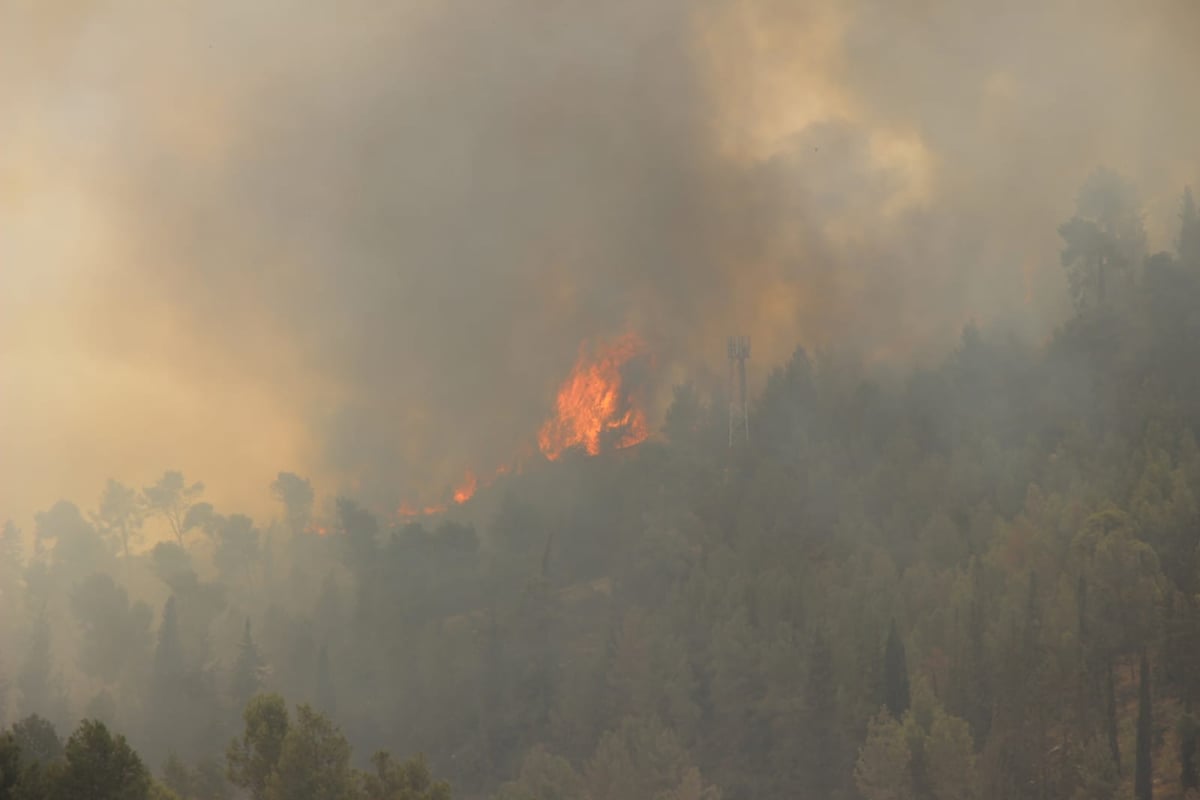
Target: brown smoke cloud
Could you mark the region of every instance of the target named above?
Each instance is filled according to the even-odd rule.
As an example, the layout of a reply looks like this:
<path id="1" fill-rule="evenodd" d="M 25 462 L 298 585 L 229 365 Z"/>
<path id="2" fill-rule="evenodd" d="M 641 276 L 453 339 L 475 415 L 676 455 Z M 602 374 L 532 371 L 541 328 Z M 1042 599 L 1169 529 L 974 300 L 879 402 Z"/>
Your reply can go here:
<path id="1" fill-rule="evenodd" d="M 1200 72 L 1200 11 L 1189 0 L 1020 0 L 1010 3 L 861 0 L 679 0 L 283 3 L 278 0 L 164 4 L 16 0 L 0 9 L 0 168 L 0 511 L 21 519 L 63 495 L 87 502 L 109 474 L 138 485 L 170 465 L 208 482 L 213 500 L 262 511 L 275 470 L 307 472 L 326 490 L 351 489 L 381 504 L 450 485 L 466 466 L 486 469 L 532 438 L 583 339 L 636 329 L 655 350 L 662 383 L 723 368 L 723 338 L 732 331 L 752 334 L 759 369 L 803 344 L 853 348 L 874 359 L 906 359 L 949 347 L 966 320 L 1005 321 L 1038 335 L 1060 318 L 1065 304 L 1054 227 L 1071 212 L 1076 186 L 1101 162 L 1139 182 L 1155 244 L 1167 245 L 1179 190 L 1198 176 L 1200 116 L 1188 78 Z"/>

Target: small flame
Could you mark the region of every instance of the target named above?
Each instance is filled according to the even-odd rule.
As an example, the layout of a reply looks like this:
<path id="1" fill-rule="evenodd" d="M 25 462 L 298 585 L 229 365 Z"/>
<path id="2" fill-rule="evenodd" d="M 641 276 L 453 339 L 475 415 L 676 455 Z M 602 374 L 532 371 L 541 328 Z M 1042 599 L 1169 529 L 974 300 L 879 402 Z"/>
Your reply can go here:
<path id="1" fill-rule="evenodd" d="M 597 455 L 607 444 L 619 449 L 635 445 L 647 438 L 648 430 L 645 413 L 624 389 L 622 370 L 629 361 L 644 352 L 644 346 L 636 336 L 628 334 L 600 352 L 591 356 L 583 347 L 573 371 L 560 388 L 556 402 L 556 414 L 543 425 L 537 437 L 541 451 L 549 460 L 556 460 L 568 447 L 581 446 L 591 455 Z"/>
<path id="2" fill-rule="evenodd" d="M 478 481 L 473 471 L 467 470 L 462 482 L 454 491 L 453 497 L 455 504 L 462 504 L 468 501 L 475 493 L 478 485 Z"/>

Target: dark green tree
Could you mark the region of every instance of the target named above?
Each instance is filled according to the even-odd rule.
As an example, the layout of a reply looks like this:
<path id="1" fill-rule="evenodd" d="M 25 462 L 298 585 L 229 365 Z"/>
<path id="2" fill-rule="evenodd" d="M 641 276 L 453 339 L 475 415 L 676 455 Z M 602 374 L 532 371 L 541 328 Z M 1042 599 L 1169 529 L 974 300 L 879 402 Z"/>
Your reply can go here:
<path id="1" fill-rule="evenodd" d="M 1180 220 L 1180 231 L 1177 243 L 1177 253 L 1180 264 L 1194 272 L 1200 272 L 1200 216 L 1190 188 L 1185 188 L 1181 203 Z"/>
<path id="2" fill-rule="evenodd" d="M 373 770 L 363 775 L 361 783 L 364 800 L 450 800 L 451 792 L 448 783 L 434 780 L 426 760 L 419 756 L 399 764 L 387 752 L 379 751 L 371 759 Z"/>
<path id="3" fill-rule="evenodd" d="M 16 681 L 16 686 L 21 699 L 22 714 L 44 714 L 59 722 L 64 714 L 65 701 L 57 681 L 51 650 L 50 628 L 45 608 L 37 611 L 31 624 L 30 643 Z"/>
<path id="4" fill-rule="evenodd" d="M 895 620 L 892 619 L 885 646 L 883 672 L 884 704 L 895 719 L 900 720 L 908 709 L 910 701 L 910 693 L 906 652 L 904 644 L 899 635 Z"/>
<path id="5" fill-rule="evenodd" d="M 234 514 L 222 521 L 217 530 L 216 549 L 214 553 L 214 562 L 222 575 L 226 580 L 249 575 L 260 554 L 260 539 L 259 532 L 250 518 L 241 514 Z"/>
<path id="6" fill-rule="evenodd" d="M 151 639 L 150 628 L 153 612 L 143 603 L 130 603 L 126 590 L 119 586 L 108 574 L 94 573 L 76 587 L 71 596 L 71 607 L 80 627 L 80 666 L 86 674 L 107 683 L 115 682 L 129 663 L 137 663 L 147 651 Z"/>
<path id="7" fill-rule="evenodd" d="M 121 735 L 112 735 L 104 724 L 90 720 L 84 720 L 65 745 L 65 763 L 52 773 L 53 800 L 144 800 L 150 797 L 151 779 L 140 758 Z"/>
<path id="8" fill-rule="evenodd" d="M 199 482 L 187 484 L 181 472 L 169 470 L 164 473 L 155 484 L 142 490 L 148 512 L 162 518 L 166 523 L 180 545 L 188 528 L 185 524 L 189 511 L 204 491 L 204 484 Z"/>
<path id="9" fill-rule="evenodd" d="M 1197 722 L 1193 714 L 1185 713 L 1182 717 L 1178 726 L 1181 791 L 1185 794 L 1200 787 L 1200 775 L 1197 768 L 1198 727 Z"/>
<path id="10" fill-rule="evenodd" d="M 147 709 L 146 730 L 153 745 L 149 751 L 152 758 L 161 758 L 166 752 L 183 750 L 193 721 L 190 716 L 192 688 L 187 681 L 187 662 L 180 633 L 176 598 L 172 594 L 164 605 L 151 667 L 149 691 L 150 702 Z"/>
<path id="11" fill-rule="evenodd" d="M 145 506 L 135 490 L 110 478 L 101 497 L 98 510 L 91 518 L 101 536 L 110 540 L 127 560 L 130 554 L 130 545 L 136 541 L 140 535 L 145 513 Z"/>
<path id="12" fill-rule="evenodd" d="M 238 654 L 232 670 L 230 692 L 235 708 L 244 708 L 253 696 L 262 689 L 265 665 L 252 634 L 250 621 L 247 617 L 244 624 L 243 636 L 238 646 Z"/>
<path id="13" fill-rule="evenodd" d="M 268 782 L 266 797 L 270 800 L 355 800 L 359 783 L 350 763 L 351 751 L 349 744 L 338 728 L 326 716 L 303 704 L 296 708 L 296 718 L 290 725 L 284 738 L 276 768 Z"/>
<path id="14" fill-rule="evenodd" d="M 14 739 L 20 751 L 24 762 L 44 765 L 58 760 L 63 755 L 63 744 L 51 722 L 35 714 L 16 722 L 11 729 Z"/>
<path id="15" fill-rule="evenodd" d="M 1152 749 L 1153 730 L 1151 684 L 1150 670 L 1147 655 L 1143 653 L 1140 661 L 1138 714 L 1136 732 L 1134 781 L 1134 795 L 1137 800 L 1152 800 L 1153 794 Z"/>
<path id="16" fill-rule="evenodd" d="M 294 536 L 305 531 L 311 522 L 314 499 L 314 492 L 310 481 L 290 472 L 280 472 L 270 488 L 273 494 L 284 506 L 285 523 Z"/>
<path id="17" fill-rule="evenodd" d="M 1087 178 L 1078 195 L 1076 216 L 1059 227 L 1059 233 L 1065 244 L 1060 258 L 1067 272 L 1070 289 L 1078 310 L 1107 307 L 1115 291 L 1123 293 L 1134 277 L 1134 273 L 1145 254 L 1145 238 L 1140 207 L 1133 187 L 1122 177 L 1107 169 L 1098 169 Z"/>
<path id="18" fill-rule="evenodd" d="M 194 795 L 194 777 L 187 765 L 172 751 L 168 756 L 161 773 L 162 783 L 177 795 L 184 800 L 190 800 Z"/>
<path id="19" fill-rule="evenodd" d="M 842 765 L 837 722 L 837 688 L 835 680 L 832 653 L 828 639 L 819 627 L 813 632 L 809 648 L 808 667 L 804 690 L 804 745 L 800 755 L 804 765 L 802 773 L 807 796 L 826 798 L 831 797 L 837 787 L 839 773 Z"/>
<path id="20" fill-rule="evenodd" d="M 290 720 L 286 705 L 282 697 L 272 694 L 254 696 L 243 711 L 244 730 L 240 739 L 231 742 L 226 752 L 227 778 L 236 786 L 249 792 L 253 800 L 268 800 L 268 790 L 279 763 L 285 741 L 290 729 Z"/>
<path id="21" fill-rule="evenodd" d="M 16 800 L 19 796 L 16 792 L 24 769 L 19 746 L 11 732 L 0 733 L 0 800 Z"/>
<path id="22" fill-rule="evenodd" d="M 327 645 L 322 645 L 319 652 L 316 672 L 315 689 L 315 700 L 318 708 L 324 713 L 331 715 L 336 714 L 336 694 L 329 663 L 328 650 Z"/>

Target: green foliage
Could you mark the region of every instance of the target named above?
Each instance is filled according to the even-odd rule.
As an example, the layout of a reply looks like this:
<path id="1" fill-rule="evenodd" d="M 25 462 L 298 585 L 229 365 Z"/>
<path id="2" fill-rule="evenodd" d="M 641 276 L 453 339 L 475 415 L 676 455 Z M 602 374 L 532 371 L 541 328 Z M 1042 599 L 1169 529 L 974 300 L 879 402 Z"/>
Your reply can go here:
<path id="1" fill-rule="evenodd" d="M 251 699 L 243 713 L 245 729 L 240 740 L 233 741 L 227 750 L 228 778 L 236 786 L 249 791 L 253 800 L 269 800 L 268 791 L 278 766 L 286 737 L 289 731 L 290 721 L 285 702 L 279 695 L 260 695 Z"/>
<path id="2" fill-rule="evenodd" d="M 1177 243 L 1177 253 L 1180 261 L 1186 268 L 1196 272 L 1200 272 L 1200 216 L 1190 188 L 1184 190 L 1181 202 L 1180 221 L 1180 231 Z"/>
<path id="3" fill-rule="evenodd" d="M 402 763 L 397 763 L 388 753 L 381 751 L 373 755 L 371 761 L 373 770 L 363 775 L 361 781 L 363 800 L 451 800 L 450 786 L 442 781 L 435 781 L 425 759 L 421 755 Z"/>
<path id="4" fill-rule="evenodd" d="M 63 755 L 63 744 L 54 727 L 48 720 L 36 715 L 32 715 L 13 724 L 11 732 L 15 743 L 19 749 L 23 763 L 44 765 L 58 760 Z"/>
<path id="5" fill-rule="evenodd" d="M 890 713 L 882 712 L 869 723 L 866 739 L 860 751 L 855 770 L 855 783 L 859 791 L 866 800 L 911 800 L 915 797 L 910 766 L 911 755 L 903 726 Z"/>
<path id="6" fill-rule="evenodd" d="M 57 800 L 144 800 L 151 797 L 151 779 L 140 758 L 130 747 L 123 736 L 111 734 L 102 723 L 85 720 L 66 743 L 63 765 L 52 773 L 53 797 Z"/>
<path id="7" fill-rule="evenodd" d="M 139 662 L 150 643 L 150 625 L 153 612 L 143 603 L 131 603 L 124 588 L 118 586 L 111 575 L 96 573 L 87 577 L 71 594 L 72 609 L 81 629 L 80 652 L 80 665 L 86 674 L 108 683 L 114 682 L 128 666 Z"/>
<path id="8" fill-rule="evenodd" d="M 583 780 L 567 760 L 551 753 L 539 744 L 525 754 L 516 780 L 505 784 L 499 793 L 498 800 L 573 800 L 583 795 Z"/>
<path id="9" fill-rule="evenodd" d="M 895 719 L 900 719 L 908 709 L 910 701 L 910 695 L 906 649 L 899 635 L 895 621 L 893 618 L 885 645 L 883 673 L 884 679 L 883 689 L 885 706 Z"/>
<path id="10" fill-rule="evenodd" d="M 0 800 L 14 800 L 24 769 L 21 754 L 20 747 L 11 732 L 5 732 L 0 735 Z"/>
<path id="11" fill-rule="evenodd" d="M 435 771 L 467 796 L 625 798 L 793 797 L 908 798 L 1114 797 L 1152 778 L 1197 789 L 1195 712 L 1200 702 L 1200 370 L 1200 274 L 1195 203 L 1185 197 L 1176 252 L 1147 255 L 1135 191 L 1118 177 L 1100 170 L 1081 189 L 1073 219 L 1062 225 L 1063 259 L 1078 311 L 1042 346 L 970 324 L 946 359 L 904 375 L 801 349 L 773 370 L 752 407 L 750 443 L 729 448 L 726 396 L 700 381 L 678 387 L 664 422 L 665 439 L 594 459 L 577 453 L 501 478 L 449 521 L 400 523 L 343 497 L 323 519 L 309 481 L 282 471 L 270 489 L 282 506 L 274 522 L 219 512 L 176 472 L 144 491 L 147 509 L 174 534 L 150 553 L 138 553 L 127 490 L 111 486 L 91 523 L 66 501 L 39 515 L 33 552 L 6 533 L 15 564 L 0 563 L 4 632 L 23 643 L 5 665 L 14 676 L 10 706 L 63 721 L 92 697 L 91 715 L 119 719 L 152 763 L 181 754 L 163 780 L 184 800 L 217 799 L 211 759 L 232 735 L 228 774 L 249 795 L 440 796 Z M 1165 730 L 1182 717 L 1178 735 L 1135 736 L 1136 662 L 1143 652 L 1156 663 L 1154 694 L 1142 706 Z M 428 756 L 428 763 L 377 759 L 366 775 L 349 770 L 349 742 Z M 290 714 L 280 698 L 260 698 L 270 662 L 269 686 L 321 710 Z M 160 604 L 169 595 L 151 648 L 138 602 Z"/>
<path id="12" fill-rule="evenodd" d="M 1153 794 L 1152 754 L 1153 720 L 1150 667 L 1146 654 L 1143 653 L 1140 661 L 1139 676 L 1138 711 L 1137 716 L 1134 777 L 1134 800 L 1152 800 Z"/>
<path id="13" fill-rule="evenodd" d="M 245 707 L 252 697 L 262 688 L 265 666 L 256 643 L 252 637 L 250 620 L 248 618 L 244 623 L 243 635 L 238 647 L 237 658 L 233 666 L 230 691 L 235 707 Z"/>
<path id="14" fill-rule="evenodd" d="M 145 513 L 145 508 L 136 491 L 110 478 L 101 497 L 98 511 L 92 518 L 100 535 L 111 540 L 127 560 L 130 556 L 130 545 L 136 543 L 140 536 Z"/>
<path id="15" fill-rule="evenodd" d="M 166 523 L 180 545 L 182 545 L 184 535 L 192 526 L 188 522 L 188 514 L 204 491 L 204 485 L 199 482 L 188 484 L 180 471 L 165 471 L 156 483 L 142 490 L 148 513 L 162 518 Z"/>
<path id="16" fill-rule="evenodd" d="M 270 487 L 272 493 L 284 506 L 286 524 L 294 535 L 305 531 L 311 521 L 314 499 L 314 492 L 310 481 L 290 472 L 280 472 Z"/>
<path id="17" fill-rule="evenodd" d="M 278 759 L 267 782 L 265 800 L 353 800 L 356 796 L 357 782 L 350 764 L 350 747 L 341 732 L 324 716 L 306 705 L 299 705 L 294 721 L 289 726 L 280 747 Z"/>

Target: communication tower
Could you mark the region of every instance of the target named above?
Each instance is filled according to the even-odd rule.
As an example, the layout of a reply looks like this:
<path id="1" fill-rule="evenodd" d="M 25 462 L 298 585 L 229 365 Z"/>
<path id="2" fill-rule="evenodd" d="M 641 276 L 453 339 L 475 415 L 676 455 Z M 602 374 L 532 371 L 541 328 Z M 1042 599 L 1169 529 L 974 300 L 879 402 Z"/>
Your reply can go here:
<path id="1" fill-rule="evenodd" d="M 728 341 L 730 410 L 729 415 L 729 447 L 733 447 L 736 440 L 749 441 L 748 404 L 746 382 L 746 362 L 750 356 L 750 339 L 746 336 L 731 336 Z"/>

